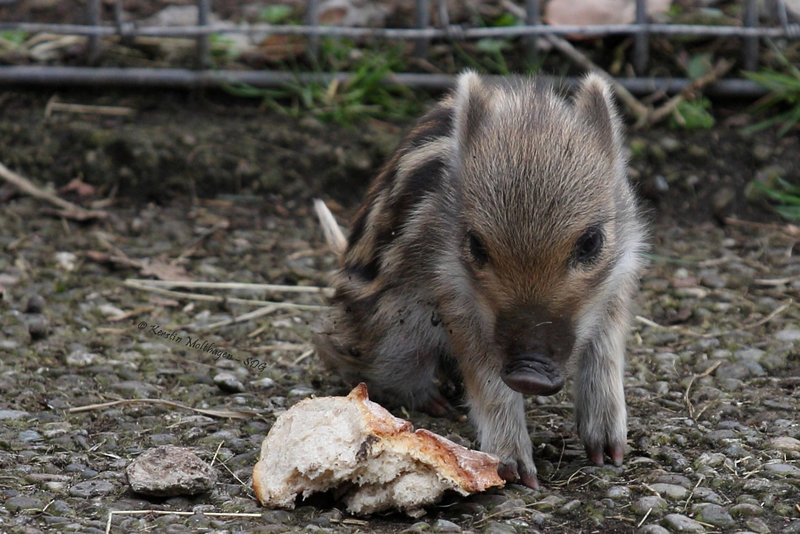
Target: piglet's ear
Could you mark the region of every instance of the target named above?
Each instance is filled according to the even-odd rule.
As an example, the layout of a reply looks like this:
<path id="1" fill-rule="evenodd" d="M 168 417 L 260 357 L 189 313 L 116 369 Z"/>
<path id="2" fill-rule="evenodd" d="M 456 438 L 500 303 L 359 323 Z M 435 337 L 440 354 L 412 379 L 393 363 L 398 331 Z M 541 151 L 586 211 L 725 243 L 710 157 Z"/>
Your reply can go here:
<path id="1" fill-rule="evenodd" d="M 589 74 L 582 81 L 574 97 L 574 105 L 578 113 L 585 121 L 593 133 L 600 141 L 602 146 L 606 149 L 609 156 L 615 159 L 620 155 L 622 140 L 622 123 L 615 106 L 611 87 L 602 77 L 596 74 Z"/>
<path id="2" fill-rule="evenodd" d="M 479 75 L 472 71 L 466 71 L 458 76 L 455 94 L 455 132 L 459 150 L 463 151 L 468 148 L 475 139 L 476 134 L 481 124 L 487 119 L 489 110 L 489 93 Z"/>

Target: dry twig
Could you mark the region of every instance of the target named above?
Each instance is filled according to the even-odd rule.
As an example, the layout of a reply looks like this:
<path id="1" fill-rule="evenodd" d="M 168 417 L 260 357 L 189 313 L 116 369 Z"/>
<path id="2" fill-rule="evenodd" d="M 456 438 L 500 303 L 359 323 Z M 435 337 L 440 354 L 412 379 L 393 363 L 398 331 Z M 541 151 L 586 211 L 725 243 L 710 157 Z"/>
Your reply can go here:
<path id="1" fill-rule="evenodd" d="M 693 420 L 696 420 L 694 408 L 690 398 L 690 391 L 693 384 L 696 379 L 702 378 L 710 375 L 715 369 L 721 365 L 722 361 L 721 360 L 714 363 L 701 373 L 692 375 L 686 389 L 684 396 L 684 401 L 687 407 L 689 413 L 689 417 Z"/>
<path id="2" fill-rule="evenodd" d="M 101 210 L 89 210 L 67 201 L 53 194 L 41 189 L 36 186 L 26 178 L 12 171 L 0 162 L 0 177 L 18 188 L 24 193 L 40 200 L 45 200 L 61 209 L 54 212 L 61 217 L 82 221 L 93 219 L 106 219 L 110 215 L 106 212 Z"/>
<path id="3" fill-rule="evenodd" d="M 246 419 L 260 415 L 255 412 L 232 410 L 201 409 L 192 407 L 178 402 L 159 399 L 121 399 L 123 400 L 112 401 L 87 405 L 78 407 L 70 408 L 67 412 L 74 413 L 102 409 L 118 405 L 141 404 L 158 404 L 175 408 L 184 409 L 213 417 L 223 417 L 235 419 Z"/>

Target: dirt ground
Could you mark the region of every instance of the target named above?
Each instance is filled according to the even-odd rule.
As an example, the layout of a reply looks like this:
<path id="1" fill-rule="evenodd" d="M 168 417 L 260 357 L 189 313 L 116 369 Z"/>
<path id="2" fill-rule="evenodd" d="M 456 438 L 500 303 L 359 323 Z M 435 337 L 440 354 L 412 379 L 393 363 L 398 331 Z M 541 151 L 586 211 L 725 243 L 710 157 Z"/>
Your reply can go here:
<path id="1" fill-rule="evenodd" d="M 261 443 L 278 413 L 305 396 L 346 393 L 348 386 L 322 369 L 309 344 L 309 325 L 318 311 L 283 305 L 262 317 L 227 325 L 215 325 L 257 308 L 231 301 L 231 296 L 313 306 L 325 304 L 321 295 L 247 290 L 182 290 L 228 297 L 217 303 L 125 286 L 124 280 L 178 274 L 192 280 L 324 286 L 335 264 L 309 211 L 311 198 L 325 197 L 344 222 L 353 213 L 367 183 L 409 125 L 374 121 L 343 127 L 263 112 L 255 105 L 214 94 L 18 91 L 0 92 L 0 162 L 45 188 L 58 189 L 76 178 L 94 188 L 63 191 L 62 196 L 85 205 L 110 197 L 108 220 L 79 222 L 54 216 L 51 206 L 0 185 L 0 485 L 0 532 L 104 532 L 215 532 L 714 532 L 800 532 L 800 270 L 799 231 L 778 218 L 745 186 L 751 179 L 800 181 L 798 137 L 742 133 L 743 107 L 733 102 L 719 108 L 715 130 L 691 132 L 664 129 L 630 133 L 631 169 L 651 221 L 650 265 L 644 276 L 629 344 L 626 380 L 630 422 L 626 461 L 622 467 L 590 467 L 575 434 L 569 394 L 529 399 L 529 421 L 542 488 L 539 492 L 515 485 L 466 498 L 451 496 L 417 520 L 396 514 L 352 519 L 331 499 L 316 499 L 291 511 L 263 510 L 254 499 L 249 477 Z M 194 497 L 145 498 L 129 490 L 124 467 L 148 448 L 165 443 L 190 447 L 217 469 L 219 480 L 211 491 Z M 412 412 L 399 414 L 426 428 L 474 445 L 472 429 L 462 422 Z M 117 118 L 91 113 L 44 112 L 51 97 L 63 102 L 128 107 L 133 114 Z M 161 329 L 205 340 L 233 354 L 227 360 L 155 333 Z M 112 401 L 147 398 L 174 401 L 186 406 L 123 403 L 72 413 L 73 408 Z M 188 517 L 171 514 L 108 515 L 122 509 L 192 512 Z M 191 409 L 226 409 L 244 412 L 244 419 L 212 416 Z M 238 386 L 214 380 L 223 370 L 234 374 Z M 255 517 L 213 516 L 209 512 L 259 514 Z"/>

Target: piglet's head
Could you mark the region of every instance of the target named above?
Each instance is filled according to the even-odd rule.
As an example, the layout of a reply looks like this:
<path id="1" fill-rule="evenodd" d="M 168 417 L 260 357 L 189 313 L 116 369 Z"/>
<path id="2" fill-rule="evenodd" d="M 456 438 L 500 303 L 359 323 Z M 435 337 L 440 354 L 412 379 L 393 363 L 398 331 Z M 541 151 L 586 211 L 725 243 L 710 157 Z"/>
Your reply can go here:
<path id="1" fill-rule="evenodd" d="M 476 75 L 469 73 L 461 75 L 455 95 L 455 135 L 454 166 L 458 183 L 461 257 L 478 303 L 486 313 L 501 364 L 501 377 L 509 387 L 526 394 L 550 395 L 562 389 L 568 361 L 590 334 L 586 324 L 596 303 L 602 301 L 617 260 L 615 222 L 626 180 L 620 145 L 620 124 L 612 106 L 610 88 L 597 76 L 587 76 L 570 104 L 535 86 L 486 86 Z"/>

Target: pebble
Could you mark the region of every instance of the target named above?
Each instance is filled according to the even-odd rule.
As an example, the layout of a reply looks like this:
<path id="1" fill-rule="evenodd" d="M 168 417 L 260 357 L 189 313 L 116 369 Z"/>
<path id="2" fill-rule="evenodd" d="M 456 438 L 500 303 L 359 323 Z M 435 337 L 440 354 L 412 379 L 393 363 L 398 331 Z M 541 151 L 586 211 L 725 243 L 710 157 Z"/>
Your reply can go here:
<path id="1" fill-rule="evenodd" d="M 630 497 L 631 491 L 627 486 L 611 486 L 606 493 L 607 497 L 614 499 L 626 499 Z"/>
<path id="2" fill-rule="evenodd" d="M 41 295 L 37 294 L 32 294 L 28 299 L 23 309 L 24 313 L 34 314 L 38 314 L 42 312 L 45 303 L 44 299 Z"/>
<path id="3" fill-rule="evenodd" d="M 115 485 L 106 480 L 90 480 L 88 481 L 80 482 L 71 487 L 69 491 L 69 494 L 76 497 L 91 498 L 106 495 L 114 491 L 115 491 Z"/>
<path id="4" fill-rule="evenodd" d="M 461 527 L 455 523 L 451 521 L 444 519 L 439 518 L 434 524 L 433 527 L 434 532 L 447 533 L 457 532 L 461 532 Z"/>
<path id="5" fill-rule="evenodd" d="M 785 476 L 797 478 L 800 478 L 800 467 L 791 464 L 779 463 L 771 463 L 763 466 L 763 469 L 766 471 Z"/>
<path id="6" fill-rule="evenodd" d="M 651 514 L 654 513 L 658 514 L 666 510 L 668 506 L 667 500 L 658 495 L 649 495 L 639 499 L 632 504 L 632 507 L 635 512 L 640 515 L 648 513 L 648 511 L 652 510 Z"/>
<path id="7" fill-rule="evenodd" d="M 38 340 L 48 336 L 50 329 L 50 325 L 48 319 L 41 315 L 35 315 L 28 320 L 28 332 L 32 340 Z"/>
<path id="8" fill-rule="evenodd" d="M 663 520 L 664 525 L 672 532 L 687 533 L 702 533 L 706 531 L 704 527 L 698 522 L 682 514 L 673 513 L 665 516 Z"/>
<path id="9" fill-rule="evenodd" d="M 722 506 L 715 504 L 700 503 L 694 507 L 696 517 L 698 521 L 710 524 L 720 528 L 728 528 L 733 526 L 736 523 L 730 513 Z"/>
<path id="10" fill-rule="evenodd" d="M 768 525 L 762 519 L 757 517 L 746 519 L 745 523 L 750 530 L 758 534 L 769 534 L 771 531 Z"/>
<path id="11" fill-rule="evenodd" d="M 17 420 L 30 415 L 28 412 L 20 410 L 6 409 L 0 409 L 0 420 Z"/>
<path id="12" fill-rule="evenodd" d="M 213 377 L 214 383 L 223 391 L 230 393 L 237 393 L 244 392 L 246 389 L 243 383 L 231 372 L 220 372 Z"/>
<path id="13" fill-rule="evenodd" d="M 670 499 L 677 500 L 685 498 L 690 491 L 685 488 L 676 484 L 658 483 L 650 484 L 650 488 L 660 494 L 660 495 Z"/>
<path id="14" fill-rule="evenodd" d="M 800 329 L 784 329 L 777 332 L 774 337 L 779 340 L 792 342 L 800 340 Z"/>
<path id="15" fill-rule="evenodd" d="M 655 524 L 650 524 L 642 527 L 638 532 L 641 534 L 669 534 L 670 531 L 663 527 L 659 525 Z"/>
<path id="16" fill-rule="evenodd" d="M 67 355 L 65 360 L 68 366 L 81 368 L 91 366 L 100 359 L 100 355 L 81 349 L 73 351 Z"/>
<path id="17" fill-rule="evenodd" d="M 487 524 L 486 528 L 483 530 L 484 534 L 517 534 L 517 530 L 514 526 L 504 523 L 494 521 Z"/>
<path id="18" fill-rule="evenodd" d="M 10 512 L 18 512 L 26 510 L 41 510 L 45 503 L 40 499 L 22 495 L 18 495 L 5 500 L 4 505 L 5 509 Z"/>
<path id="19" fill-rule="evenodd" d="M 732 516 L 741 517 L 748 517 L 757 516 L 763 514 L 763 509 L 759 505 L 750 503 L 740 503 L 730 507 L 729 511 Z"/>
<path id="20" fill-rule="evenodd" d="M 796 452 L 800 452 L 800 440 L 789 436 L 780 436 L 771 439 L 769 443 L 772 448 L 780 450 L 786 450 Z"/>
<path id="21" fill-rule="evenodd" d="M 216 471 L 194 454 L 190 449 L 166 445 L 150 449 L 139 456 L 126 468 L 129 483 L 134 492 L 154 496 L 167 496 L 194 495 L 210 490 L 216 482 L 217 478 Z"/>

